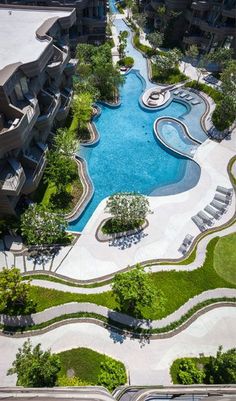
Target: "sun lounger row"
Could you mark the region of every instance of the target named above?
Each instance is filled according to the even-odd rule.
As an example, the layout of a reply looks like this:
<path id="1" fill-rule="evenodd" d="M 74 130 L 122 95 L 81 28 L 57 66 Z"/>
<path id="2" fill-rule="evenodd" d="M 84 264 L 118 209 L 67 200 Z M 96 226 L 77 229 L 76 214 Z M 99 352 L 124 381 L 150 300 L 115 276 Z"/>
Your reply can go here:
<path id="1" fill-rule="evenodd" d="M 180 253 L 185 254 L 187 250 L 187 249 L 190 245 L 192 243 L 193 237 L 192 235 L 188 234 L 187 234 L 184 239 L 179 249 L 178 250 Z"/>
<path id="2" fill-rule="evenodd" d="M 202 102 L 192 96 L 187 92 L 185 92 L 181 90 L 176 90 L 172 93 L 176 96 L 179 96 L 180 98 L 184 98 L 185 100 L 190 101 L 192 105 L 196 105 L 201 103 Z"/>
<path id="3" fill-rule="evenodd" d="M 217 220 L 226 212 L 228 205 L 232 202 L 233 189 L 228 189 L 221 186 L 217 186 L 215 195 L 211 203 L 204 208 L 204 211 L 201 211 L 191 218 L 193 222 L 197 225 L 201 232 L 202 231 L 206 230 L 207 226 L 212 226 L 214 223 L 214 219 Z"/>

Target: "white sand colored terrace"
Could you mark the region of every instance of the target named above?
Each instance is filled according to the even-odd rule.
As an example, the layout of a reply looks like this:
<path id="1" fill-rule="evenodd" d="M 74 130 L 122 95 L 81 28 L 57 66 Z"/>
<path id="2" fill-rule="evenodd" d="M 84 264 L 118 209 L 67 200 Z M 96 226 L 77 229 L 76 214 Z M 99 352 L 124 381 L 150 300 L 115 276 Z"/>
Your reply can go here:
<path id="1" fill-rule="evenodd" d="M 172 362 L 177 358 L 187 356 L 198 356 L 200 352 L 206 355 L 215 355 L 219 344 L 222 344 L 224 349 L 229 349 L 235 346 L 236 326 L 236 308 L 230 307 L 223 307 L 210 311 L 200 317 L 185 330 L 171 338 L 161 339 L 142 342 L 136 339 L 125 338 L 117 333 L 111 332 L 103 328 L 90 323 L 75 323 L 60 327 L 46 333 L 40 335 L 32 336 L 31 339 L 33 346 L 41 342 L 43 349 L 51 348 L 52 352 L 59 352 L 78 347 L 88 347 L 122 361 L 128 369 L 130 377 L 130 383 L 133 385 L 166 385 L 170 384 L 169 368 Z M 15 384 L 16 376 L 6 376 L 7 371 L 14 359 L 18 348 L 22 345 L 26 338 L 12 338 L 0 336 L 0 382 L 2 386 L 11 386 Z"/>
<path id="2" fill-rule="evenodd" d="M 217 185 L 232 187 L 227 172 L 228 161 L 236 154 L 236 137 L 232 135 L 233 139 L 229 141 L 222 141 L 221 144 L 208 140 L 199 147 L 193 159 L 201 165 L 201 175 L 198 184 L 190 190 L 176 195 L 155 197 L 149 197 L 150 205 L 154 213 L 148 216 L 149 226 L 144 231 L 142 238 L 135 243 L 128 239 L 118 241 L 114 245 L 98 242 L 95 236 L 98 225 L 108 215 L 104 213 L 105 200 L 101 202 L 86 226 L 82 235 L 58 269 L 57 273 L 81 280 L 91 279 L 112 273 L 129 265 L 155 258 L 178 258 L 182 255 L 177 251 L 186 234 L 190 234 L 195 237 L 200 233 L 196 225 L 192 222 L 191 217 L 197 213 L 210 203 L 214 197 Z M 214 227 L 227 222 L 233 215 L 235 211 L 235 196 L 226 213 L 216 222 Z"/>

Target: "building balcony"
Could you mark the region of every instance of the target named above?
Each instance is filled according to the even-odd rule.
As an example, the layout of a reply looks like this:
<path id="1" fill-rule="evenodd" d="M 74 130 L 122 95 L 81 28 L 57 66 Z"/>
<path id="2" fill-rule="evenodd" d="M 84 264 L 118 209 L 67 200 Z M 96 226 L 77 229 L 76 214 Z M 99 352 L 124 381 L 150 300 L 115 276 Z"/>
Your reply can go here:
<path id="1" fill-rule="evenodd" d="M 68 115 L 70 108 L 71 103 L 73 94 L 73 91 L 65 88 L 61 92 L 61 106 L 58 111 L 56 117 L 57 120 L 60 121 L 65 120 Z"/>
<path id="2" fill-rule="evenodd" d="M 0 113 L 0 151 L 4 153 L 22 146 L 27 138 L 28 134 L 32 128 L 36 121 L 38 117 L 40 112 L 38 103 L 37 99 L 30 94 L 26 94 L 24 101 L 18 102 L 16 106 L 10 105 L 9 106 L 5 113 Z"/>
<path id="3" fill-rule="evenodd" d="M 202 20 L 200 20 L 200 24 L 199 26 L 203 31 L 208 32 L 215 34 L 220 37 L 228 36 L 233 35 L 231 36 L 235 35 L 235 26 L 231 26 L 226 24 L 216 25 L 212 25 L 206 21 Z"/>
<path id="4" fill-rule="evenodd" d="M 67 76 L 71 76 L 75 74 L 76 69 L 78 62 L 78 60 L 76 59 L 70 59 L 68 63 L 66 65 L 64 69 L 64 71 Z"/>
<path id="5" fill-rule="evenodd" d="M 236 19 L 236 8 L 232 9 L 223 9 L 222 12 L 222 16 L 229 18 L 233 18 Z"/>
<path id="6" fill-rule="evenodd" d="M 97 18 L 93 17 L 83 17 L 83 21 L 84 25 L 94 26 L 99 27 L 105 27 L 106 25 L 106 21 L 107 23 L 106 17 Z"/>
<path id="7" fill-rule="evenodd" d="M 1 164 L 0 165 L 0 193 L 7 195 L 14 196 L 18 196 L 26 180 L 26 177 L 22 166 L 20 162 L 15 159 L 11 158 L 6 161 L 5 161 Z"/>
<path id="8" fill-rule="evenodd" d="M 182 11 L 185 10 L 188 4 L 188 0 L 165 0 L 165 3 L 166 7 L 172 10 L 178 11 Z"/>
<path id="9" fill-rule="evenodd" d="M 209 2 L 205 1 L 194 1 L 191 6 L 191 7 L 193 10 L 202 11 L 208 11 L 210 9 L 210 5 Z"/>
<path id="10" fill-rule="evenodd" d="M 209 40 L 201 36 L 193 35 L 188 35 L 190 36 L 185 36 L 183 37 L 183 41 L 185 44 L 192 45 L 196 45 L 202 47 L 202 46 L 206 46 L 208 44 Z"/>
<path id="11" fill-rule="evenodd" d="M 38 96 L 39 105 L 41 113 L 37 119 L 36 126 L 37 128 L 41 130 L 50 128 L 52 126 L 55 116 L 56 115 L 61 103 L 60 94 L 60 92 L 53 92 L 50 88 L 46 90 L 41 90 Z"/>
<path id="12" fill-rule="evenodd" d="M 23 157 L 24 159 L 24 168 L 26 177 L 26 181 L 22 189 L 23 194 L 28 194 L 35 191 L 42 177 L 44 169 L 46 165 L 46 154 L 48 149 L 47 145 L 38 142 L 29 147 L 25 152 Z"/>
<path id="13" fill-rule="evenodd" d="M 64 46 L 63 45 L 63 50 L 62 50 L 58 47 L 54 45 L 54 53 L 52 58 L 47 66 L 46 70 L 51 77 L 54 78 L 59 75 L 61 75 L 63 71 L 69 60 L 69 51 L 68 47 Z"/>

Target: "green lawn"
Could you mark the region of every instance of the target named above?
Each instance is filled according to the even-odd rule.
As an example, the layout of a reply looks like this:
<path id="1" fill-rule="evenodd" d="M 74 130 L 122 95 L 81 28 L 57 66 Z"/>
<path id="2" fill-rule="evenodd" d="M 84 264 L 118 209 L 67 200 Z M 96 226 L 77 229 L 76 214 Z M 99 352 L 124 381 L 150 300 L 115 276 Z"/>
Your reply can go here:
<path id="1" fill-rule="evenodd" d="M 219 276 L 224 277 L 224 279 L 231 283 L 236 285 L 236 233 L 234 233 L 223 237 L 221 237 L 216 245 L 214 252 L 214 267 Z"/>
<path id="2" fill-rule="evenodd" d="M 158 307 L 158 299 L 149 307 L 144 308 L 142 311 L 144 318 L 153 319 L 159 319 L 168 315 L 173 312 L 186 302 L 192 297 L 206 290 L 225 287 L 228 288 L 236 288 L 235 284 L 228 282 L 217 274 L 213 264 L 214 253 L 215 247 L 219 239 L 218 237 L 211 240 L 207 248 L 207 255 L 203 266 L 191 272 L 178 272 L 174 271 L 153 273 L 152 278 L 157 289 L 162 290 L 165 298 L 165 309 L 161 311 Z M 52 306 L 70 302 L 90 302 L 105 306 L 111 309 L 119 309 L 119 306 L 113 295 L 112 291 L 99 294 L 75 294 L 38 287 L 32 287 L 31 291 L 31 295 L 37 304 L 37 312 Z"/>
<path id="3" fill-rule="evenodd" d="M 61 369 L 60 376 L 66 376 L 69 369 L 73 369 L 74 375 L 87 383 L 93 385 L 98 385 L 98 377 L 101 371 L 101 363 L 106 361 L 107 356 L 99 353 L 87 348 L 76 348 L 68 351 L 62 352 L 57 354 L 61 361 Z M 119 361 L 113 359 L 114 363 L 118 366 L 125 371 L 124 365 Z"/>

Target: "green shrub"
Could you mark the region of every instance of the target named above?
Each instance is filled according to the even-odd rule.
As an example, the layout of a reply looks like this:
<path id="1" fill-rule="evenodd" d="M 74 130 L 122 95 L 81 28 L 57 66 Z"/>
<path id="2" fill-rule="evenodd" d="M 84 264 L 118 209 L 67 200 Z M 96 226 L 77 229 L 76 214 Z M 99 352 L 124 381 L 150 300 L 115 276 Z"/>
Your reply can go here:
<path id="1" fill-rule="evenodd" d="M 197 384 L 203 383 L 205 377 L 205 373 L 203 367 L 200 370 L 197 365 L 198 359 L 199 358 L 182 358 L 174 361 L 170 369 L 170 372 L 173 384 L 182 384 L 186 385 Z"/>
<path id="2" fill-rule="evenodd" d="M 134 59 L 132 57 L 128 56 L 126 57 L 122 60 L 124 65 L 127 67 L 132 67 L 134 64 Z"/>
<path id="3" fill-rule="evenodd" d="M 217 90 L 211 87 L 206 84 L 202 83 L 198 83 L 198 82 L 194 80 L 189 82 L 186 85 L 186 87 L 192 88 L 203 92 L 207 94 L 217 103 L 222 99 L 222 93 Z"/>
<path id="4" fill-rule="evenodd" d="M 180 72 L 179 68 L 176 67 L 176 68 L 165 71 L 165 73 L 160 73 L 160 72 L 157 67 L 156 64 L 152 63 L 151 65 L 152 73 L 152 79 L 154 82 L 166 84 L 174 84 L 186 80 L 187 78 L 184 74 Z"/>
<path id="5" fill-rule="evenodd" d="M 106 221 L 102 228 L 102 232 L 105 234 L 111 234 L 125 232 L 131 230 L 137 229 L 142 226 L 142 225 L 144 222 L 144 220 L 132 222 L 127 224 L 123 224 L 115 219 L 110 219 Z"/>
<path id="6" fill-rule="evenodd" d="M 125 369 L 123 364 L 120 362 L 113 360 L 112 358 L 106 357 L 105 361 L 101 363 L 101 372 L 98 378 L 98 384 L 105 387 L 111 392 L 117 387 L 126 383 L 127 382 L 127 378 Z"/>

